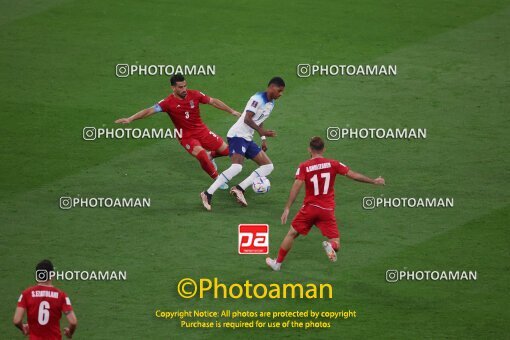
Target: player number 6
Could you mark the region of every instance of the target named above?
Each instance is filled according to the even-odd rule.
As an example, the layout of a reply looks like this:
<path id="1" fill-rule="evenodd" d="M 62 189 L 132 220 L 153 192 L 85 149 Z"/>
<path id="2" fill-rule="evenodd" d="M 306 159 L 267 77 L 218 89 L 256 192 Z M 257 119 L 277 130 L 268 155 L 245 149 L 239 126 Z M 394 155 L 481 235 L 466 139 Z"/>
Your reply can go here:
<path id="1" fill-rule="evenodd" d="M 49 313 L 50 306 L 49 302 L 45 301 L 42 301 L 39 306 L 38 317 L 38 321 L 40 325 L 45 325 L 49 322 L 50 312 Z"/>

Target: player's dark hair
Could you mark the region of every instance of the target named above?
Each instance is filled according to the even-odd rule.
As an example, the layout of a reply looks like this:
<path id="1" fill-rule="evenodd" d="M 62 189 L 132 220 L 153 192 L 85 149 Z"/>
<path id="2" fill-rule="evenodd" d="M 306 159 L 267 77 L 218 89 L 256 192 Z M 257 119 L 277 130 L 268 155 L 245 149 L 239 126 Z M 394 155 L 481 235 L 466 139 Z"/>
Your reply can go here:
<path id="1" fill-rule="evenodd" d="M 181 82 L 185 80 L 184 76 L 182 74 L 178 73 L 179 74 L 175 74 L 170 78 L 170 82 L 172 86 L 175 86 L 177 82 Z"/>
<path id="2" fill-rule="evenodd" d="M 322 138 L 317 136 L 315 136 L 311 138 L 309 145 L 312 150 L 321 152 L 320 151 L 324 150 L 324 146 L 325 146 L 324 142 Z"/>
<path id="3" fill-rule="evenodd" d="M 49 260 L 46 259 L 41 261 L 36 265 L 36 271 L 40 270 L 44 270 L 48 272 L 53 272 L 54 270 L 54 268 L 52 262 Z"/>
<path id="4" fill-rule="evenodd" d="M 273 84 L 279 87 L 285 87 L 285 83 L 283 79 L 280 77 L 274 77 L 269 81 L 268 86 L 269 86 Z"/>

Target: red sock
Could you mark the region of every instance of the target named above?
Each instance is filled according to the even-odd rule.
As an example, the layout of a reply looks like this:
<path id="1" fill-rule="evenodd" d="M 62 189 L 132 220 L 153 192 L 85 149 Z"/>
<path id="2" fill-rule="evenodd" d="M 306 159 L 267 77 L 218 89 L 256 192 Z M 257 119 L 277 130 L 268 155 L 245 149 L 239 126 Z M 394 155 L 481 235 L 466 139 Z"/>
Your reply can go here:
<path id="1" fill-rule="evenodd" d="M 202 168 L 211 178 L 215 179 L 218 175 L 218 174 L 206 151 L 207 150 L 201 150 L 196 156 L 196 157 L 200 163 Z"/>
<path id="2" fill-rule="evenodd" d="M 339 249 L 339 244 L 335 241 L 329 241 L 332 247 L 335 251 L 336 253 Z"/>
<path id="3" fill-rule="evenodd" d="M 282 263 L 287 254 L 289 250 L 284 250 L 284 249 L 280 247 L 278 254 L 277 261 L 275 262 L 280 263 Z"/>
<path id="4" fill-rule="evenodd" d="M 216 151 L 211 151 L 211 156 L 214 158 L 225 156 L 227 156 L 229 155 L 229 151 L 228 146 L 226 149 L 220 152 Z"/>

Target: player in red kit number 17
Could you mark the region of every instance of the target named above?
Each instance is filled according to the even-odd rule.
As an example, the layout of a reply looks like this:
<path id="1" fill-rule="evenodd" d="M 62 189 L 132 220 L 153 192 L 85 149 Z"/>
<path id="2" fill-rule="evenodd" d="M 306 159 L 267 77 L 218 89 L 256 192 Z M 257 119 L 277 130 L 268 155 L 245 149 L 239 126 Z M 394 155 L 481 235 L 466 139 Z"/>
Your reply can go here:
<path id="1" fill-rule="evenodd" d="M 379 185 L 385 185 L 385 180 L 381 177 L 372 179 L 349 169 L 349 167 L 336 160 L 323 157 L 324 143 L 320 137 L 313 137 L 309 145 L 310 159 L 299 166 L 288 200 L 281 218 L 282 225 L 286 223 L 291 205 L 293 204 L 301 188 L 305 184 L 306 191 L 303 205 L 292 221 L 289 231 L 282 242 L 276 259 L 266 258 L 266 264 L 276 271 L 280 270 L 281 264 L 292 247 L 295 238 L 301 235 L 307 235 L 314 224 L 328 240 L 323 242 L 323 247 L 329 259 L 334 262 L 338 259 L 336 254 L 340 246 L 340 236 L 335 216 L 334 184 L 337 175 L 343 175 L 357 181 Z"/>
<path id="2" fill-rule="evenodd" d="M 214 162 L 214 157 L 227 156 L 229 152 L 228 146 L 221 137 L 212 132 L 203 122 L 201 118 L 199 106 L 202 104 L 209 104 L 233 115 L 239 117 L 240 113 L 234 110 L 220 100 L 206 95 L 199 91 L 188 89 L 186 79 L 180 74 L 176 74 L 171 77 L 170 81 L 173 93 L 153 106 L 149 108 L 142 110 L 130 117 L 117 119 L 114 123 L 128 124 L 135 120 L 145 118 L 157 112 L 166 112 L 172 121 L 176 129 L 182 131 L 182 138 L 179 139 L 180 144 L 193 156 L 199 161 L 202 168 L 212 179 L 216 179 L 218 176 L 217 168 Z M 220 189 L 226 189 L 229 187 L 225 185 Z"/>
<path id="3" fill-rule="evenodd" d="M 30 340 L 61 340 L 60 321 L 62 314 L 65 314 L 69 323 L 68 327 L 64 328 L 64 333 L 67 338 L 71 338 L 77 326 L 77 320 L 72 308 L 70 300 L 64 292 L 54 287 L 51 281 L 54 272 L 52 263 L 48 260 L 42 260 L 36 267 L 36 279 L 39 283 L 23 291 L 18 300 L 18 304 L 13 319 L 14 325 L 22 331 L 24 335 L 28 335 Z M 23 319 L 25 312 L 27 315 L 27 323 L 23 324 Z"/>

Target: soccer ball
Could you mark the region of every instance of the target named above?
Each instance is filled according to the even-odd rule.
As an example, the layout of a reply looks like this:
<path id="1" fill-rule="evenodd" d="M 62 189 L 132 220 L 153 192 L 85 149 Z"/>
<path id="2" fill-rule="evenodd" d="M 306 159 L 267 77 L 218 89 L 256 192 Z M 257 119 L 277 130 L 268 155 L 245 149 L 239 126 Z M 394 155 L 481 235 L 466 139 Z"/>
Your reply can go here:
<path id="1" fill-rule="evenodd" d="M 270 182 L 268 178 L 264 177 L 259 177 L 257 178 L 256 178 L 252 185 L 252 188 L 255 193 L 262 194 L 267 193 L 270 189 Z"/>

